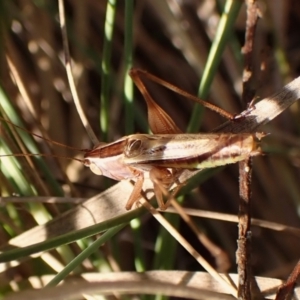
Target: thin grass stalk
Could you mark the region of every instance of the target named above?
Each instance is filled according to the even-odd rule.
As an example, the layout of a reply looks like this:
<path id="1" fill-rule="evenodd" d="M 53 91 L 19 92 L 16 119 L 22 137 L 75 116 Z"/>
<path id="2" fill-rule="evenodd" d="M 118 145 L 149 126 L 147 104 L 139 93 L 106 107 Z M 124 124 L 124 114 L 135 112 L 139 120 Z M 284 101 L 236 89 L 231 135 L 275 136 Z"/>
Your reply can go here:
<path id="1" fill-rule="evenodd" d="M 52 191 L 54 195 L 58 196 L 62 196 L 63 194 L 62 190 L 60 186 L 57 182 L 52 173 L 45 162 L 42 157 L 33 157 L 33 159 L 36 163 L 38 168 L 43 175 L 50 186 Z M 17 113 L 4 91 L 0 87 L 0 99 L 1 107 L 9 119 L 15 124 L 21 127 L 26 128 Z M 16 130 L 21 139 L 26 146 L 30 153 L 39 153 L 39 150 L 36 145 L 31 135 L 24 131 L 20 130 Z"/>
<path id="2" fill-rule="evenodd" d="M 66 71 L 70 88 L 75 106 L 78 113 L 81 121 L 94 145 L 98 144 L 98 139 L 91 127 L 89 123 L 80 101 L 75 82 L 73 74 L 71 59 L 68 40 L 65 15 L 64 0 L 58 0 L 59 14 L 61 33 L 62 34 L 65 64 Z"/>
<path id="3" fill-rule="evenodd" d="M 49 238 L 43 242 L 38 243 L 19 249 L 8 250 L 4 252 L 0 253 L 0 263 L 5 262 L 16 260 L 37 253 L 50 250 L 62 245 L 71 243 L 71 242 L 101 233 L 113 227 L 130 222 L 134 218 L 138 217 L 146 211 L 142 207 L 141 209 L 137 209 L 125 214 L 110 220 L 103 222 L 75 231 L 71 231 L 67 233 L 53 238 Z"/>
<path id="4" fill-rule="evenodd" d="M 112 78 L 111 73 L 111 60 L 113 37 L 115 23 L 116 11 L 117 0 L 108 0 L 107 2 L 106 11 L 104 31 L 103 52 L 102 56 L 101 71 L 101 90 L 100 101 L 101 105 L 100 116 L 100 126 L 102 134 L 101 142 L 108 142 L 109 118 L 109 109 L 111 81 Z"/>
<path id="5" fill-rule="evenodd" d="M 130 223 L 133 235 L 134 251 L 135 256 L 134 257 L 134 262 L 135 268 L 137 272 L 143 272 L 147 270 L 146 267 L 145 259 L 143 249 L 141 242 L 142 238 L 142 224 L 140 218 L 134 218 Z"/>
<path id="6" fill-rule="evenodd" d="M 207 95 L 218 65 L 221 59 L 221 56 L 225 46 L 225 42 L 236 18 L 241 4 L 239 5 L 232 3 L 233 2 L 228 0 L 224 8 L 223 16 L 220 21 L 215 39 L 211 48 L 211 51 L 205 68 L 200 87 L 200 98 L 205 98 Z M 155 260 L 154 265 L 154 269 L 160 268 L 171 269 L 174 264 L 174 259 L 176 252 L 176 243 L 172 237 L 167 233 L 164 228 L 161 228 L 157 239 Z M 200 124 L 199 119 L 203 109 L 200 105 L 195 105 L 188 129 L 188 132 L 196 131 Z M 166 218 L 176 229 L 178 227 L 180 219 L 179 215 L 167 215 Z M 201 171 L 196 181 L 199 186 L 199 177 L 202 176 Z M 228 20 L 224 17 L 227 13 L 231 16 Z M 184 198 L 180 199 L 183 203 Z"/>
<path id="7" fill-rule="evenodd" d="M 229 37 L 231 35 L 233 26 L 236 19 L 239 11 L 243 1 L 227 0 L 224 7 L 223 13 L 220 20 L 217 30 L 216 35 L 211 47 L 203 73 L 198 92 L 198 96 L 203 99 L 207 98 L 209 91 L 211 85 L 217 69 L 221 60 L 223 52 Z M 204 108 L 195 104 L 191 118 L 189 123 L 187 132 L 198 132 L 200 125 Z"/>
<path id="8" fill-rule="evenodd" d="M 125 73 L 124 86 L 124 93 L 125 115 L 125 134 L 127 135 L 133 133 L 134 129 L 133 100 L 134 102 L 134 85 L 128 73 L 131 68 L 132 68 L 133 64 L 133 35 L 134 13 L 134 0 L 130 0 L 125 2 L 125 15 L 124 48 Z"/>
<path id="9" fill-rule="evenodd" d="M 124 89 L 123 94 L 124 92 L 125 118 L 125 134 L 128 135 L 134 133 L 134 84 L 129 74 L 130 69 L 133 67 L 133 57 L 134 45 L 133 36 L 134 14 L 134 0 L 130 0 L 125 2 L 125 18 L 124 45 L 124 58 L 125 68 Z M 135 255 L 134 260 L 135 267 L 138 272 L 144 271 L 146 270 L 146 266 L 143 253 L 142 246 L 140 242 L 141 238 L 141 222 L 139 219 L 135 219 L 130 222 L 133 235 L 134 251 Z"/>
<path id="10" fill-rule="evenodd" d="M 66 267 L 53 278 L 46 286 L 55 286 L 61 282 L 63 280 L 73 271 L 82 264 L 83 261 L 87 259 L 95 252 L 99 250 L 99 247 L 108 241 L 122 229 L 127 225 L 125 224 L 120 224 L 119 226 L 113 227 L 108 230 L 99 238 L 79 254 L 79 255 L 66 265 Z"/>

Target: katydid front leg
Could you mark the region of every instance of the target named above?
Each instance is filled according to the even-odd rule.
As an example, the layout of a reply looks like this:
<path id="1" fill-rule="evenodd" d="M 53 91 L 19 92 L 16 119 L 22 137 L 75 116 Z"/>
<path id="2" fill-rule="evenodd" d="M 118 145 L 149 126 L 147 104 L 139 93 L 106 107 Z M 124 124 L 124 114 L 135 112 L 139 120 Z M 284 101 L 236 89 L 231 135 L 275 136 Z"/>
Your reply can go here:
<path id="1" fill-rule="evenodd" d="M 157 201 L 158 205 L 161 210 L 164 210 L 168 208 L 170 204 L 170 202 L 176 195 L 179 190 L 182 186 L 182 183 L 179 182 L 178 177 L 181 173 L 181 171 L 176 169 L 172 169 L 170 170 L 166 168 L 156 167 L 154 167 L 150 170 L 149 175 L 150 178 L 153 183 L 154 191 Z M 168 190 L 173 183 L 177 183 L 177 187 L 170 194 Z M 164 203 L 163 196 L 165 196 L 167 200 Z"/>
<path id="2" fill-rule="evenodd" d="M 164 168 L 156 167 L 152 167 L 149 172 L 149 176 L 152 182 L 155 195 L 157 200 L 158 206 L 162 211 L 168 208 L 170 200 L 174 197 L 178 189 L 175 189 L 175 194 L 172 191 L 171 195 L 168 191 L 168 188 L 175 182 L 177 181 L 177 177 L 174 176 L 173 172 L 168 169 Z M 134 188 L 126 205 L 126 210 L 130 210 L 134 204 L 141 198 L 142 189 L 144 181 L 144 173 L 140 172 L 135 183 Z M 165 203 L 163 199 L 164 195 L 167 199 Z"/>

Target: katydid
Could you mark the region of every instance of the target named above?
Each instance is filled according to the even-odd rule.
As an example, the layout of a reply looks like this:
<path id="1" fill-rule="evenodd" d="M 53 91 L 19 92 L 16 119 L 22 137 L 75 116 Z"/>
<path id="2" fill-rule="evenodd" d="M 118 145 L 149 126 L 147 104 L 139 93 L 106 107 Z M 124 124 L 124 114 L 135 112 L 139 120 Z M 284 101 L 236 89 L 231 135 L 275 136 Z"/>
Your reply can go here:
<path id="1" fill-rule="evenodd" d="M 96 174 L 106 176 L 116 180 L 132 179 L 136 181 L 134 188 L 126 205 L 128 211 L 140 197 L 145 175 L 148 174 L 153 183 L 154 191 L 160 208 L 165 210 L 168 205 L 164 203 L 163 196 L 173 183 L 181 184 L 178 179 L 184 169 L 197 169 L 210 168 L 238 162 L 262 153 L 258 142 L 264 137 L 265 133 L 254 133 L 232 134 L 228 133 L 192 134 L 183 134 L 171 118 L 151 97 L 141 79 L 142 75 L 194 101 L 199 103 L 223 116 L 232 120 L 239 118 L 239 116 L 235 116 L 176 87 L 171 84 L 160 79 L 153 75 L 138 69 L 131 69 L 130 75 L 141 92 L 146 102 L 148 111 L 148 122 L 153 135 L 143 134 L 136 134 L 124 137 L 114 142 L 105 145 L 101 144 L 85 154 L 85 164 Z"/>
<path id="2" fill-rule="evenodd" d="M 151 97 L 141 79 L 142 75 L 204 106 L 233 121 L 241 116 L 235 116 L 176 87 L 169 83 L 164 81 L 153 75 L 138 69 L 132 69 L 129 73 L 144 97 L 147 105 L 149 126 L 153 134 L 135 134 L 123 137 L 112 143 L 102 143 L 90 150 L 80 150 L 85 152 L 84 159 L 74 159 L 89 167 L 93 173 L 111 178 L 115 180 L 134 180 L 135 184 L 126 206 L 127 211 L 140 199 L 144 180 L 147 175 L 151 179 L 158 204 L 161 209 L 167 209 L 168 203 L 164 203 L 163 196 L 168 194 L 168 189 L 175 183 L 180 187 L 179 177 L 185 169 L 199 169 L 210 168 L 238 162 L 253 156 L 260 155 L 261 151 L 259 141 L 264 137 L 265 133 L 244 133 L 240 134 L 222 133 L 194 134 L 183 134 L 171 118 Z M 53 141 L 46 139 L 49 143 Z"/>

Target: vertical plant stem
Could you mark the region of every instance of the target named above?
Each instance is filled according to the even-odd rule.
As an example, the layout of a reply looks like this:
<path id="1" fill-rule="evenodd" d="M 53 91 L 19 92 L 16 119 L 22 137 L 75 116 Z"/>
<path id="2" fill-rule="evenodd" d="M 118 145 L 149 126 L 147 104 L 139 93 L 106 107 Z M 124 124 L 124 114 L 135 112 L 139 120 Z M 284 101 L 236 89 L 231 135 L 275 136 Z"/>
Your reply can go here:
<path id="1" fill-rule="evenodd" d="M 123 94 L 124 92 L 125 118 L 125 135 L 132 134 L 134 130 L 134 110 L 133 106 L 134 94 L 134 83 L 129 75 L 129 71 L 133 65 L 133 30 L 134 8 L 134 0 L 127 0 L 125 3 L 125 19 L 124 44 L 125 68 L 124 89 Z M 141 237 L 141 227 L 142 225 L 140 219 L 135 219 L 130 223 L 134 238 L 134 245 L 135 257 L 134 261 L 136 270 L 139 272 L 146 270 L 146 266 L 142 248 L 140 243 Z"/>
<path id="2" fill-rule="evenodd" d="M 111 85 L 111 66 L 110 62 L 111 58 L 112 46 L 113 33 L 115 20 L 116 10 L 116 0 L 108 0 L 107 4 L 105 24 L 104 33 L 103 54 L 101 66 L 101 93 L 100 97 L 101 101 L 100 122 L 100 125 L 102 133 L 102 141 L 107 142 L 108 138 L 109 116 L 109 93 Z"/>
<path id="3" fill-rule="evenodd" d="M 251 255 L 251 186 L 252 164 L 252 160 L 251 158 L 239 163 L 239 183 L 240 181 L 239 189 L 240 193 L 239 208 L 239 223 L 238 225 L 239 231 L 237 255 L 238 275 L 239 275 L 238 296 L 242 299 L 251 299 L 251 284 L 252 280 Z M 258 18 L 258 9 L 256 5 L 256 1 L 246 0 L 247 10 L 246 30 L 245 37 L 245 43 L 242 50 L 245 60 L 243 75 L 243 90 L 242 99 L 245 104 L 250 103 L 254 96 L 255 91 L 251 83 L 252 83 L 254 79 L 253 72 L 254 68 L 253 63 L 254 38 L 256 26 Z"/>
<path id="4" fill-rule="evenodd" d="M 65 15 L 64 0 L 58 0 L 59 13 L 59 17 L 62 37 L 63 42 L 63 46 L 65 58 L 65 66 L 69 84 L 73 99 L 77 111 L 80 117 L 81 121 L 89 136 L 94 145 L 98 144 L 98 140 L 90 125 L 82 107 L 78 94 L 76 87 L 72 69 L 71 59 L 68 40 Z"/>
<path id="5" fill-rule="evenodd" d="M 251 220 L 250 208 L 251 200 L 250 202 L 251 194 L 251 185 L 252 163 L 251 157 L 250 159 L 243 161 L 239 163 L 239 172 L 240 176 L 239 181 L 240 185 L 239 186 L 240 195 L 239 208 L 239 218 L 238 247 L 236 255 L 237 259 L 238 271 L 239 276 L 238 295 L 241 299 L 251 299 L 251 261 L 250 257 L 251 253 L 251 230 L 250 232 Z"/>
<path id="6" fill-rule="evenodd" d="M 220 20 L 217 30 L 216 35 L 211 47 L 210 52 L 208 56 L 207 61 L 202 77 L 198 92 L 198 96 L 203 99 L 207 98 L 209 91 L 211 85 L 216 72 L 216 70 L 220 63 L 222 54 L 226 45 L 233 26 L 236 19 L 239 11 L 243 1 L 227 0 L 225 4 L 223 13 Z M 202 115 L 203 109 L 201 106 L 197 105 L 194 108 L 193 112 L 188 128 L 188 132 L 197 132 L 199 131 L 201 115 Z"/>
<path id="7" fill-rule="evenodd" d="M 133 60 L 133 20 L 134 4 L 133 0 L 127 0 L 125 3 L 125 42 L 124 40 L 125 48 L 125 69 L 124 90 L 125 112 L 125 134 L 127 135 L 133 132 L 134 119 L 133 118 L 133 101 L 134 93 L 133 84 L 132 80 L 128 74 L 129 70 L 132 68 Z"/>

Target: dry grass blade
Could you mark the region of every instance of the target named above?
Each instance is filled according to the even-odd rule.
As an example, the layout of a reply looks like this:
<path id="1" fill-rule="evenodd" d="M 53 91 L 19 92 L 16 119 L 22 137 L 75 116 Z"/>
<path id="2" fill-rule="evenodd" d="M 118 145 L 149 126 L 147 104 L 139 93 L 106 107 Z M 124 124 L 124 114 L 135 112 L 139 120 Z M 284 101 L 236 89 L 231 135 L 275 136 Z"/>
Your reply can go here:
<path id="1" fill-rule="evenodd" d="M 7 300 L 21 299 L 19 297 L 26 299 L 40 299 L 40 297 L 49 300 L 54 298 L 57 299 L 63 299 L 83 296 L 88 297 L 95 295 L 115 295 L 115 293 L 119 293 L 131 295 L 134 295 L 138 293 L 151 295 L 164 294 L 164 295 L 189 299 L 204 299 L 209 300 L 215 299 L 221 294 L 194 288 L 179 287 L 176 285 L 170 284 L 167 282 L 162 282 L 150 281 L 148 280 L 140 281 L 135 280 L 127 282 L 117 282 L 105 281 L 93 283 L 81 282 L 77 282 L 75 286 L 72 284 L 65 284 L 55 288 L 44 288 L 42 294 L 40 291 L 34 290 L 20 293 L 13 296 L 8 296 Z M 222 299 L 227 300 L 233 299 L 231 297 L 223 294 Z"/>
<path id="2" fill-rule="evenodd" d="M 222 213 L 218 213 L 210 211 L 203 211 L 194 209 L 184 208 L 183 210 L 187 215 L 192 216 L 217 220 L 236 223 L 238 222 L 238 217 L 235 215 L 226 214 Z M 252 225 L 257 226 L 261 228 L 264 228 L 284 233 L 291 234 L 295 235 L 296 237 L 300 237 L 300 229 L 282 224 L 274 222 L 265 221 L 260 219 L 252 218 Z M 178 213 L 177 210 L 173 209 L 174 208 L 169 208 L 166 212 L 173 213 Z"/>
<path id="3" fill-rule="evenodd" d="M 232 285 L 232 283 L 227 280 L 226 276 L 220 275 L 204 258 L 204 257 L 199 254 L 187 241 L 163 216 L 146 201 L 143 198 L 143 204 L 149 211 L 158 222 L 177 240 L 197 261 L 215 280 L 219 282 L 225 286 L 227 290 L 229 290 L 232 295 L 236 298 L 237 292 L 236 287 Z"/>
<path id="4" fill-rule="evenodd" d="M 77 111 L 80 117 L 81 121 L 87 132 L 89 137 L 95 146 L 99 143 L 98 139 L 95 134 L 91 127 L 85 114 L 79 98 L 74 79 L 73 72 L 72 74 L 71 58 L 68 43 L 68 39 L 66 25 L 65 15 L 64 2 L 63 0 L 58 0 L 59 6 L 59 15 L 61 28 L 64 47 L 65 55 L 65 60 L 67 75 L 71 91 Z"/>
<path id="5" fill-rule="evenodd" d="M 298 77 L 285 86 L 279 91 L 268 97 L 263 99 L 254 105 L 253 109 L 248 112 L 246 111 L 241 113 L 240 115 L 246 114 L 242 119 L 232 123 L 227 122 L 219 127 L 217 131 L 224 132 L 240 133 L 245 132 L 253 132 L 258 131 L 259 127 L 263 126 L 275 118 L 300 98 L 300 77 Z"/>
<path id="6" fill-rule="evenodd" d="M 35 291 L 25 291 L 6 298 L 11 300 L 23 298 L 29 299 L 47 299 L 47 295 L 51 296 L 55 295 L 57 300 L 66 298 L 59 298 L 67 295 L 62 293 L 60 289 L 66 289 L 68 295 L 75 294 L 80 297 L 83 287 L 86 293 L 91 292 L 97 292 L 94 288 L 98 284 L 98 293 L 103 294 L 110 294 L 117 290 L 124 291 L 127 284 L 137 287 L 134 292 L 141 293 L 149 292 L 148 288 L 143 287 L 151 286 L 155 291 L 163 285 L 168 286 L 177 290 L 168 295 L 179 296 L 179 291 L 182 297 L 186 297 L 192 300 L 193 291 L 199 292 L 196 299 L 221 299 L 232 299 L 228 290 L 224 289 L 224 285 L 216 282 L 209 274 L 202 272 L 172 271 L 148 271 L 141 274 L 134 272 L 94 273 L 86 273 L 81 275 L 86 282 L 71 277 L 69 282 L 59 287 L 52 288 L 47 289 L 46 294 L 43 294 L 44 290 L 42 289 Z M 275 295 L 279 286 L 282 284 L 282 280 L 264 277 L 254 277 L 262 293 L 262 297 L 266 299 L 275 299 Z M 41 282 L 48 282 L 53 276 L 43 276 L 38 279 L 33 277 L 29 279 L 37 290 L 42 287 Z M 236 285 L 238 279 L 236 274 L 229 274 L 229 276 Z M 299 288 L 296 288 L 295 295 L 299 295 Z M 78 290 L 73 288 L 79 284 Z M 207 290 L 208 285 L 211 288 Z"/>

